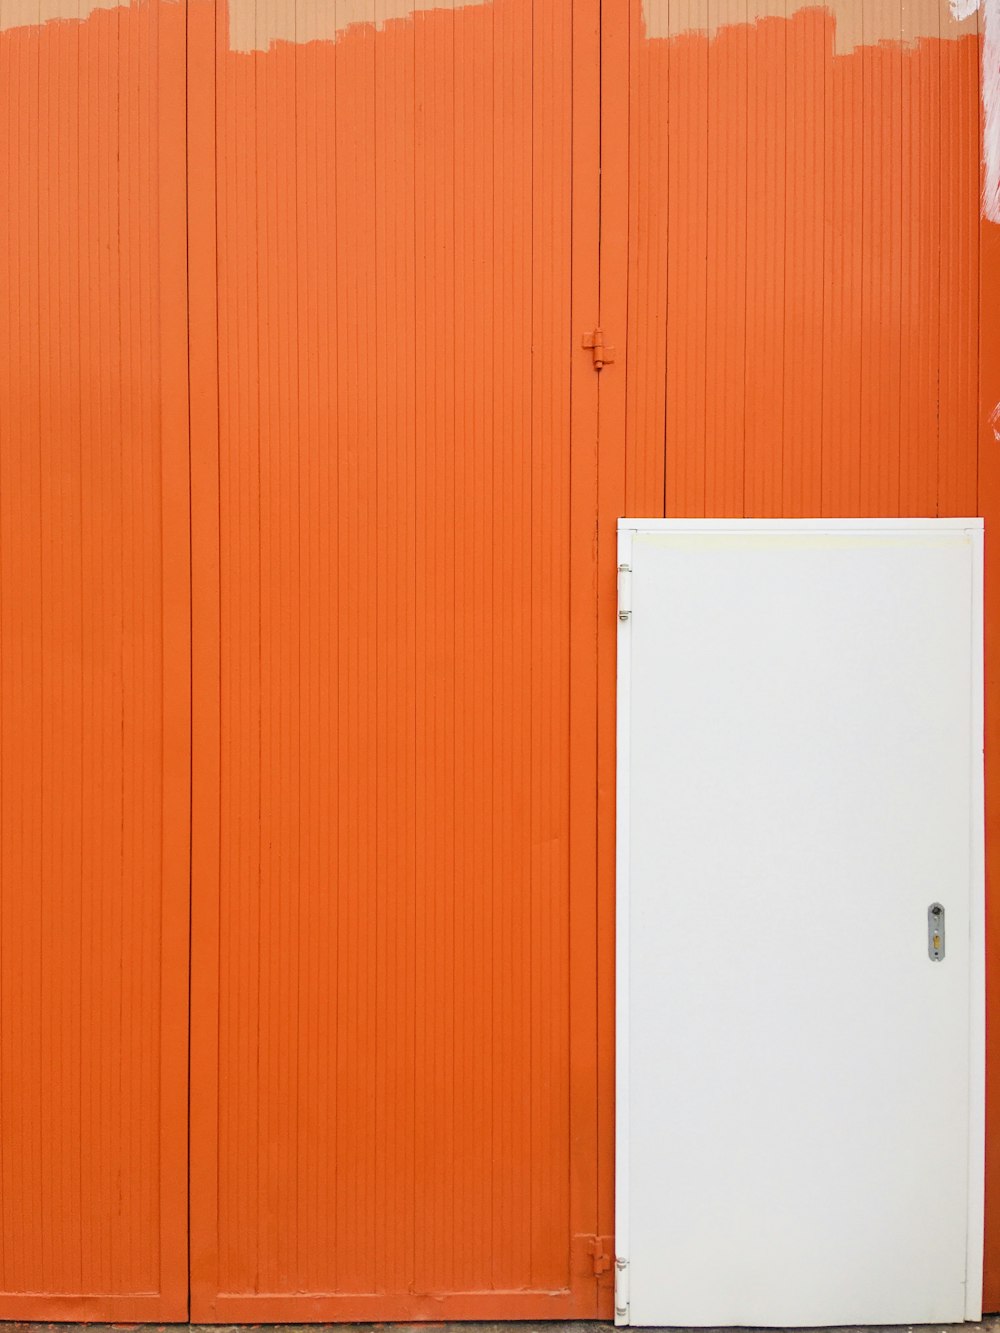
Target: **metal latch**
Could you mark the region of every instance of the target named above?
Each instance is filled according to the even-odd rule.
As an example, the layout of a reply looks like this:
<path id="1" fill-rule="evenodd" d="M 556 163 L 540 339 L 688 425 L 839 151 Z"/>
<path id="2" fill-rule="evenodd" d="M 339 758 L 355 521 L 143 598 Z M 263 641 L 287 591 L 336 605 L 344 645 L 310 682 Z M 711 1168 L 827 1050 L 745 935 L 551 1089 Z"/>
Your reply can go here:
<path id="1" fill-rule="evenodd" d="M 599 1277 L 611 1269 L 613 1261 L 612 1254 L 613 1238 L 607 1237 L 591 1236 L 588 1242 L 587 1248 L 592 1260 L 592 1270 L 595 1277 Z"/>
<path id="2" fill-rule="evenodd" d="M 582 344 L 583 348 L 592 350 L 594 369 L 600 371 L 605 365 L 614 362 L 615 347 L 605 342 L 603 331 L 598 328 L 583 335 Z"/>
<path id="3" fill-rule="evenodd" d="M 934 902 L 928 909 L 928 954 L 932 961 L 942 961 L 945 954 L 945 910 L 940 903 Z"/>

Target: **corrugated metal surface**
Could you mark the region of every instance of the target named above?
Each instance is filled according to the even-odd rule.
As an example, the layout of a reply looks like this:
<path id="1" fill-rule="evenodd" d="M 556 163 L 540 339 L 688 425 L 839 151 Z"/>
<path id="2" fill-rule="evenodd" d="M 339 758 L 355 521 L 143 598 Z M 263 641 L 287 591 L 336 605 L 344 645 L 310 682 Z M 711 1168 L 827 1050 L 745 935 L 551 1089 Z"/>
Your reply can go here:
<path id="1" fill-rule="evenodd" d="M 571 443 L 593 456 L 595 414 L 575 434 L 571 414 L 574 23 L 571 1 L 496 0 L 493 4 L 429 7 L 406 20 L 374 2 L 328 41 L 235 53 L 225 9 L 193 3 L 191 16 L 195 385 L 196 606 L 195 849 L 192 1317 L 202 1319 L 532 1317 L 595 1313 L 597 1285 L 579 1233 L 596 1231 L 594 932 L 591 863 L 570 903 L 572 837 L 593 861 L 593 783 L 577 829 L 571 821 Z M 260 48 L 274 30 L 313 33 L 328 6 L 259 2 L 252 25 Z M 577 57 L 597 79 L 596 6 L 577 5 Z M 584 227 L 595 277 L 596 206 Z M 594 556 L 592 541 L 579 552 L 586 586 Z M 585 110 L 596 151 L 597 98 Z"/>
<path id="2" fill-rule="evenodd" d="M 0 0 L 4 238 L 1 242 L 0 423 L 0 1280 L 4 1316 L 178 1317 L 184 1312 L 188 728 L 187 374 L 190 370 L 194 757 L 191 1273 L 200 1320 L 607 1314 L 607 1277 L 595 1281 L 585 1237 L 612 1231 L 614 521 L 619 514 L 954 514 L 995 509 L 997 227 L 978 221 L 976 19 L 956 25 L 945 0 L 836 0 L 829 12 L 787 0 L 469 0 L 202 0 L 110 6 L 107 0 Z M 1000 1304 L 1000 1160 L 991 1134 L 987 1297 Z M 597 377 L 579 339 L 599 319 L 619 358 Z M 186 366 L 185 261 L 192 299 Z"/>
<path id="3" fill-rule="evenodd" d="M 0 1311 L 4 1318 L 183 1319 L 186 1311 L 186 1199 L 189 613 L 183 144 L 184 12 L 178 5 L 149 3 L 135 10 L 98 13 L 87 22 L 0 30 L 0 180 L 0 794 Z"/>
<path id="4" fill-rule="evenodd" d="M 628 512 L 715 515 L 973 514 L 976 508 L 978 317 L 978 47 L 975 33 L 942 17 L 935 1 L 897 6 L 896 42 L 886 42 L 884 13 L 877 20 L 880 42 L 835 55 L 835 16 L 817 7 L 753 23 L 725 23 L 709 38 L 701 4 L 670 39 L 645 39 L 641 3 L 633 3 L 630 252 L 634 298 L 629 307 L 629 421 Z M 872 6 L 865 5 L 861 25 L 863 43 Z"/>

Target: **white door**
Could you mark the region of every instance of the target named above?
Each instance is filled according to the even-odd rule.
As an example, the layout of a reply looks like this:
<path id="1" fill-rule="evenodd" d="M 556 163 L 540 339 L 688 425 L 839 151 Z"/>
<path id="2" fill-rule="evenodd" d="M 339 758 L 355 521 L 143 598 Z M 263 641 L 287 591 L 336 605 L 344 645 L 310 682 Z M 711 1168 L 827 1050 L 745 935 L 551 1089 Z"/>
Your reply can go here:
<path id="1" fill-rule="evenodd" d="M 979 1318 L 981 1298 L 983 1141 L 982 529 L 979 520 L 621 521 L 619 552 L 617 1321 L 639 1325 L 784 1326 L 929 1323 Z"/>

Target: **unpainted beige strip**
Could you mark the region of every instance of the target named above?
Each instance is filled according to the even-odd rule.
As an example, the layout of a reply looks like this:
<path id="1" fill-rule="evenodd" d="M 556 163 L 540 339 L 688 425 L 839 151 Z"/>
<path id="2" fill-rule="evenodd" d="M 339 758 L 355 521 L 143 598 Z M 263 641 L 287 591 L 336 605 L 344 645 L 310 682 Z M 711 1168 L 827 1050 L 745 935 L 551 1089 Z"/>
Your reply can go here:
<path id="1" fill-rule="evenodd" d="M 0 0 L 0 32 L 10 29 L 35 26 L 52 20 L 63 19 L 84 19 L 97 10 L 117 8 L 128 5 L 131 0 Z"/>
<path id="2" fill-rule="evenodd" d="M 485 4 L 490 0 L 318 0 L 310 5 L 297 7 L 294 0 L 281 0 L 264 7 L 255 0 L 229 0 L 229 36 L 231 49 L 242 52 L 264 51 L 276 42 L 306 43 L 316 41 L 334 41 L 349 28 L 364 23 L 373 24 L 379 30 L 385 22 L 408 18 L 420 12 L 460 9 Z"/>
<path id="3" fill-rule="evenodd" d="M 265 51 L 276 42 L 305 43 L 315 41 L 334 41 L 349 28 L 366 22 L 380 29 L 386 21 L 406 19 L 417 13 L 436 10 L 453 10 L 485 4 L 491 0 L 317 0 L 296 4 L 296 0 L 274 0 L 265 4 L 257 0 L 228 0 L 230 48 L 240 52 Z M 97 10 L 123 7 L 137 0 L 0 0 L 0 30 L 34 26 L 58 19 L 84 19 Z"/>
<path id="4" fill-rule="evenodd" d="M 748 0 L 708 0 L 708 11 L 710 23 L 717 30 L 721 28 L 747 24 Z"/>
<path id="5" fill-rule="evenodd" d="M 824 4 L 804 3 L 799 0 L 747 0 L 740 6 L 730 0 L 642 0 L 646 36 L 650 38 L 670 38 L 686 34 L 714 35 L 734 22 L 756 22 L 767 18 L 790 17 L 796 12 L 811 8 L 824 9 L 833 16 L 835 26 L 834 47 L 836 54 L 846 54 L 860 46 L 889 42 L 911 45 L 925 38 L 955 39 L 978 31 L 978 14 L 960 19 L 954 17 L 949 0 L 831 0 Z"/>
<path id="6" fill-rule="evenodd" d="M 948 30 L 953 23 L 956 27 L 963 27 L 956 20 L 950 19 L 948 7 L 942 7 L 938 0 L 907 0 L 902 4 L 901 29 L 901 39 L 905 45 L 909 46 L 922 38 L 940 36 L 942 27 L 948 22 Z M 973 15 L 973 32 L 977 16 Z"/>
<path id="7" fill-rule="evenodd" d="M 825 8 L 835 19 L 835 51 L 842 55 L 862 45 L 893 42 L 911 45 L 924 38 L 956 39 L 978 30 L 978 14 L 955 19 L 948 0 L 835 0 L 821 6 L 795 0 L 643 0 L 644 29 L 648 38 L 669 38 L 686 34 L 714 35 L 724 28 L 738 24 L 791 15 L 807 8 Z M 491 0 L 310 0 L 297 5 L 295 0 L 274 0 L 266 5 L 257 0 L 229 0 L 230 45 L 234 51 L 265 51 L 276 42 L 334 41 L 349 28 L 369 22 L 379 29 L 385 22 L 408 18 L 420 12 L 451 10 L 488 4 Z M 121 7 L 138 0 L 0 0 L 0 30 L 34 26 L 58 19 L 84 19 L 97 10 Z"/>

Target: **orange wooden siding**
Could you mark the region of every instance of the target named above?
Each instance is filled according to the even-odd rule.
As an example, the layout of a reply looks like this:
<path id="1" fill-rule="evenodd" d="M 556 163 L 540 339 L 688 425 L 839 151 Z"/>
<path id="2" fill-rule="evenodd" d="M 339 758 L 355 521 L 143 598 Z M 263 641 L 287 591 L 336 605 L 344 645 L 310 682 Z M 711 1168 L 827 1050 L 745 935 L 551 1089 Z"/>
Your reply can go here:
<path id="1" fill-rule="evenodd" d="M 898 40 L 834 55 L 834 17 L 819 7 L 722 29 L 712 38 L 697 32 L 646 41 L 640 0 L 632 0 L 630 276 L 627 512 L 697 516 L 967 515 L 976 513 L 979 307 L 979 45 L 975 34 L 909 42 L 915 11 L 926 34 L 938 5 L 899 6 Z"/>
<path id="2" fill-rule="evenodd" d="M 993 409 L 1000 397 L 1000 239 L 979 210 L 979 46 L 974 24 L 953 31 L 941 0 L 887 6 L 837 0 L 838 15 L 775 0 L 481 0 L 462 6 L 351 0 L 154 0 L 91 11 L 0 0 L 0 772 L 0 1317 L 170 1319 L 187 1313 L 187 930 L 192 909 L 190 1316 L 203 1321 L 609 1315 L 609 1275 L 595 1277 L 587 1237 L 613 1231 L 614 523 L 619 515 L 1000 515 Z M 1000 1129 L 993 1126 L 1000 1043 L 991 1022 L 986 1305 L 1000 1307 Z M 1000 835 L 999 722 L 989 703 L 988 860 Z M 1000 690 L 997 573 L 988 535 L 988 681 Z M 599 321 L 618 356 L 598 377 L 579 338 Z M 1000 973 L 1000 917 L 990 908 L 990 1009 Z M 193 662 L 193 821 L 189 839 L 188 671 Z"/>
<path id="3" fill-rule="evenodd" d="M 572 356 L 573 7 L 569 0 L 500 0 L 385 22 L 384 5 L 328 41 L 233 53 L 225 8 L 192 3 L 192 54 L 204 92 L 192 109 L 192 144 L 210 176 L 214 207 L 194 224 L 193 250 L 212 272 L 207 302 L 192 288 L 193 329 L 212 366 L 217 409 L 194 448 L 211 452 L 219 501 L 196 527 L 195 580 L 213 579 L 198 644 L 216 644 L 195 681 L 210 724 L 195 736 L 196 903 L 194 940 L 192 1318 L 550 1317 L 594 1312 L 597 1286 L 580 1234 L 595 1233 L 597 1155 L 587 1126 L 596 1092 L 586 1066 L 572 1084 L 571 1027 L 581 1023 L 593 1066 L 593 925 L 575 942 L 570 863 L 573 836 L 593 845 L 593 813 L 575 830 L 570 811 Z M 588 1002 L 574 1013 L 569 992 L 575 971 Z M 301 3 L 296 17 L 308 29 L 324 7 Z"/>
<path id="4" fill-rule="evenodd" d="M 0 32 L 0 756 L 0 1311 L 5 1319 L 179 1319 L 187 1309 L 187 976 L 189 875 L 189 612 L 186 376 L 183 9 L 153 4 L 95 14 L 88 22 Z"/>

